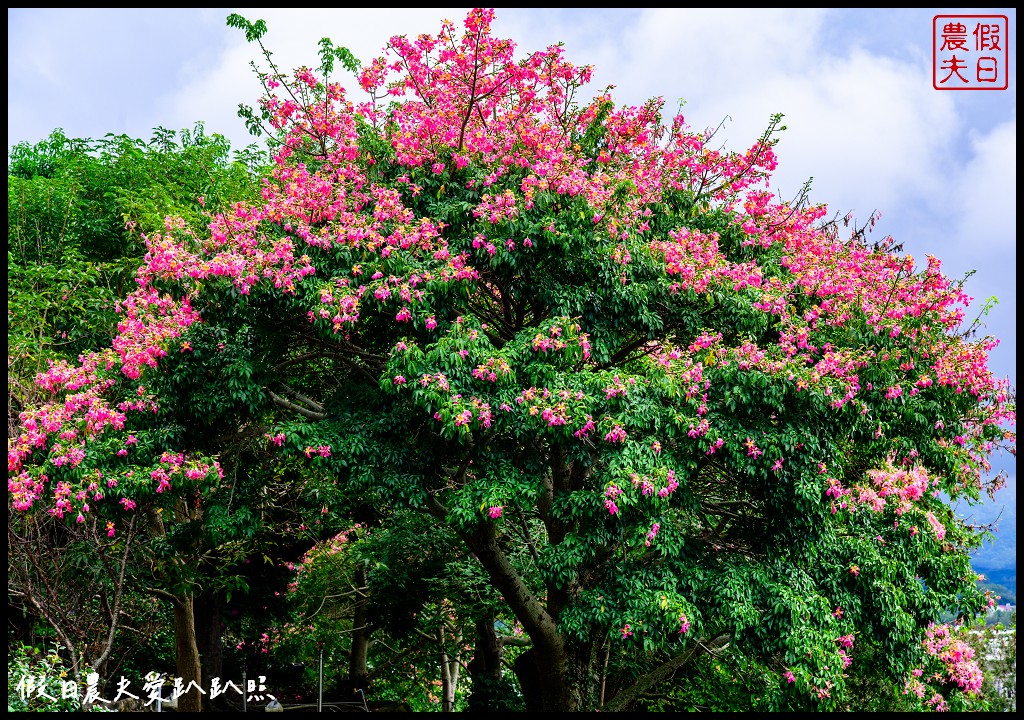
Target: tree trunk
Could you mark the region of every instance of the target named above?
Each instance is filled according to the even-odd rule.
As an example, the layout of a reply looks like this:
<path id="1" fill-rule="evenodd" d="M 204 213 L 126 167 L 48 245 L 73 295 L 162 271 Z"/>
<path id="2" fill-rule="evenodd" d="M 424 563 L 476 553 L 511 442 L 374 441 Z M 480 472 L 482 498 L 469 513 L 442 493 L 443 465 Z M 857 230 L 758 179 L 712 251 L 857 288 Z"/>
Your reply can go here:
<path id="1" fill-rule="evenodd" d="M 174 618 L 176 665 L 177 676 L 182 679 L 183 688 L 190 688 L 178 700 L 178 712 L 202 712 L 202 696 L 198 688 L 202 687 L 201 668 L 200 657 L 196 640 L 194 609 L 194 598 L 190 593 L 176 596 L 174 604 Z M 190 685 L 194 682 L 195 686 Z"/>
<path id="2" fill-rule="evenodd" d="M 516 670 L 526 702 L 528 712 L 536 710 L 570 712 L 585 709 L 586 690 L 584 678 L 589 679 L 593 653 L 592 642 L 585 648 L 570 648 L 566 638 L 558 630 L 557 619 L 533 593 L 498 545 L 493 525 L 482 525 L 475 533 L 462 533 L 464 540 L 502 594 L 532 640 L 533 647 L 517 659 Z"/>
<path id="3" fill-rule="evenodd" d="M 599 679 L 596 667 L 595 643 L 589 642 L 579 646 L 565 640 L 560 646 L 537 654 L 534 658 L 539 673 L 542 705 L 544 711 L 575 712 L 594 709 L 597 704 L 597 690 Z"/>
<path id="4" fill-rule="evenodd" d="M 539 670 L 535 661 L 535 650 L 530 648 L 518 656 L 514 662 L 514 671 L 519 682 L 521 691 L 524 697 L 525 709 L 526 713 L 540 712 L 544 710 L 542 696 Z"/>
<path id="5" fill-rule="evenodd" d="M 485 678 L 496 681 L 500 679 L 501 673 L 502 647 L 494 628 L 495 621 L 494 617 L 485 617 L 477 620 L 475 624 L 476 632 L 476 639 L 474 656 L 469 665 L 474 680 Z"/>
<path id="6" fill-rule="evenodd" d="M 502 671 L 501 663 L 503 654 L 503 648 L 494 629 L 495 619 L 489 616 L 477 620 L 475 624 L 476 632 L 474 654 L 467 667 L 471 676 L 472 688 L 469 700 L 469 712 L 484 712 L 505 711 L 500 694 Z"/>
<path id="7" fill-rule="evenodd" d="M 360 596 L 356 601 L 354 609 L 352 641 L 348 672 L 348 690 L 354 697 L 361 699 L 365 696 L 369 683 L 369 673 L 367 665 L 367 658 L 371 632 L 368 626 L 368 615 L 367 610 L 368 598 Z M 361 565 L 355 569 L 355 587 L 362 589 L 367 587 L 365 567 Z M 361 689 L 364 695 L 358 695 Z"/>
<path id="8" fill-rule="evenodd" d="M 199 652 L 204 690 L 209 694 L 211 687 L 211 679 L 223 677 L 223 665 L 224 653 L 223 632 L 224 628 L 221 613 L 222 596 L 219 592 L 209 594 L 203 594 L 198 603 L 194 603 L 194 613 L 196 632 L 196 643 Z"/>
<path id="9" fill-rule="evenodd" d="M 442 694 L 441 700 L 442 712 L 454 712 L 455 694 L 461 667 L 458 662 L 458 648 L 461 642 L 461 637 L 459 633 L 454 634 L 455 655 L 449 656 L 444 645 L 444 617 L 442 616 L 438 637 L 439 646 L 441 650 L 440 662 L 441 666 Z"/>

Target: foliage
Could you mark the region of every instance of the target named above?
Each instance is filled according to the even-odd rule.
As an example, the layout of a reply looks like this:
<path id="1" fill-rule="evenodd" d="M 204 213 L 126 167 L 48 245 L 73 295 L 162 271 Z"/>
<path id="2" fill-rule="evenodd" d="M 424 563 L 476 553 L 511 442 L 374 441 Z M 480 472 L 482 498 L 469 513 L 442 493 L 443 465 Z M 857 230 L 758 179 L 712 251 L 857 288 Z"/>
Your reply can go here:
<path id="1" fill-rule="evenodd" d="M 60 129 L 36 145 L 21 142 L 10 150 L 8 161 L 8 268 L 9 420 L 40 399 L 32 387 L 32 378 L 47 367 L 46 360 L 76 359 L 80 354 L 107 346 L 117 331 L 116 301 L 130 290 L 133 273 L 145 253 L 138 232 L 161 228 L 168 214 L 184 218 L 192 227 L 202 228 L 206 221 L 204 205 L 214 207 L 254 196 L 252 177 L 260 157 L 253 147 L 231 156 L 229 143 L 220 135 L 206 135 L 202 123 L 178 133 L 159 127 L 150 142 L 113 134 L 99 140 L 67 138 Z"/>
<path id="2" fill-rule="evenodd" d="M 443 653 L 465 665 L 471 657 L 474 619 L 496 615 L 501 604 L 473 565 L 454 554 L 455 539 L 436 532 L 422 516 L 404 510 L 379 527 L 368 528 L 358 524 L 312 546 L 298 562 L 285 564 L 294 574 L 286 589 L 291 612 L 287 621 L 272 627 L 255 648 L 258 653 L 271 655 L 274 663 L 288 665 L 305 662 L 305 693 L 316 686 L 316 668 L 308 661 L 323 651 L 327 660 L 324 683 L 328 688 L 344 688 L 353 665 L 341 661 L 351 657 L 354 634 L 361 632 L 369 639 L 366 673 L 371 696 L 378 701 L 403 701 L 414 710 L 432 710 L 440 703 L 438 659 Z M 482 691 L 476 702 L 495 709 L 516 706 L 514 685 L 502 679 L 478 689 L 474 678 L 474 691 Z M 465 688 L 459 688 L 456 700 L 463 701 Z"/>
<path id="3" fill-rule="evenodd" d="M 8 165 L 9 207 L 9 426 L 13 427 L 21 411 L 34 405 L 49 393 L 32 379 L 48 367 L 65 368 L 109 344 L 117 334 L 119 299 L 127 293 L 145 250 L 139 234 L 163 227 L 168 214 L 200 232 L 207 225 L 209 212 L 227 203 L 257 197 L 254 169 L 266 159 L 253 147 L 233 154 L 223 136 L 206 134 L 201 123 L 178 133 L 159 127 L 149 141 L 111 135 L 99 140 L 71 139 L 58 130 L 38 145 L 20 144 L 10 151 Z M 179 499 L 154 493 L 150 503 L 146 493 L 133 493 L 130 502 L 124 492 L 137 472 L 176 472 L 175 453 L 161 466 L 162 451 L 156 451 L 156 467 L 131 462 L 136 452 L 169 436 L 166 426 L 154 434 L 146 422 L 102 449 L 111 462 L 97 468 L 87 487 L 96 503 L 88 523 L 75 512 L 62 532 L 64 486 L 60 470 L 50 476 L 59 487 L 55 519 L 43 513 L 24 513 L 9 525 L 19 536 L 8 545 L 19 572 L 12 572 L 11 589 L 43 604 L 31 609 L 67 633 L 71 665 L 77 673 L 79 656 L 95 661 L 108 641 L 116 646 L 101 668 L 104 675 L 125 671 L 136 679 L 152 669 L 154 653 L 146 654 L 147 645 L 168 649 L 154 640 L 168 637 L 153 627 L 154 601 L 144 590 L 154 584 L 170 590 L 191 580 L 186 573 L 167 571 L 183 565 L 169 560 L 174 550 L 195 545 L 186 523 L 154 538 L 154 512 L 181 511 Z M 145 518 L 125 561 L 130 561 L 125 578 L 112 578 L 103 570 L 104 544 L 118 545 L 135 509 Z M 100 604 L 122 594 L 122 610 L 132 621 L 116 631 L 142 632 L 149 641 L 125 643 L 112 633 L 110 607 L 114 607 L 114 625 L 119 622 L 117 606 Z M 222 587 L 235 579 L 207 571 L 206 585 Z M 82 530 L 99 524 L 96 543 L 82 542 Z M 137 409 L 154 407 L 137 394 L 131 401 Z M 64 431 L 62 441 L 73 440 L 85 427 Z M 69 401 L 89 405 L 88 392 Z M 98 503 L 104 494 L 122 504 Z M 34 534 L 37 523 L 49 530 Z"/>
<path id="4" fill-rule="evenodd" d="M 473 10 L 461 34 L 446 22 L 437 36 L 398 37 L 357 76 L 373 100 L 356 106 L 340 87 L 308 70 L 260 72 L 267 94 L 251 125 L 269 124 L 276 154 L 260 198 L 213 215 L 205 231 L 180 218 L 145 236 L 146 256 L 111 348 L 84 357 L 80 368 L 58 364 L 41 379 L 52 402 L 26 412 L 9 452 L 9 486 L 18 509 L 30 508 L 63 481 L 58 512 L 86 513 L 99 502 L 93 477 L 115 478 L 122 503 L 172 492 L 185 504 L 227 493 L 220 457 L 268 504 L 297 512 L 322 479 L 332 479 L 352 517 L 368 506 L 385 539 L 413 511 L 428 523 L 422 537 L 451 544 L 459 582 L 426 585 L 422 604 L 447 623 L 443 594 L 474 575 L 486 579 L 487 597 L 450 607 L 456 632 L 483 605 L 519 622 L 533 644 L 514 663 L 526 710 L 624 709 L 654 702 L 651 692 L 679 670 L 727 650 L 741 671 L 751 708 L 831 710 L 847 707 L 862 647 L 888 689 L 909 682 L 924 705 L 962 707 L 980 688 L 980 675 L 957 630 L 932 624 L 944 611 L 969 621 L 992 603 L 977 587 L 968 554 L 982 539 L 953 515 L 947 499 L 979 500 L 989 456 L 1000 446 L 1013 447 L 1014 391 L 986 369 L 992 339 L 972 339 L 959 331 L 967 298 L 930 257 L 923 268 L 855 225 L 848 238 L 822 205 L 780 202 L 761 187 L 774 167 L 779 115 L 746 153 L 715 151 L 678 116 L 665 121 L 660 99 L 638 107 L 617 107 L 607 90 L 583 105 L 575 100 L 592 73 L 566 61 L 557 45 L 515 61 L 513 43 L 490 35 L 491 11 Z M 705 699 L 679 694 L 679 701 L 704 707 L 725 681 L 708 672 Z M 322 71 L 354 63 L 327 41 Z M 234 16 L 228 21 L 259 43 L 266 27 Z M 605 696 L 597 683 L 602 648 L 609 661 Z M 386 546 L 367 541 L 366 559 L 386 557 Z M 127 435 L 140 442 L 126 461 Z"/>
<path id="5" fill-rule="evenodd" d="M 79 709 L 78 688 L 72 679 L 71 683 L 75 691 L 70 698 L 63 697 L 61 683 L 67 682 L 69 677 L 57 652 L 45 653 L 39 649 L 19 644 L 8 648 L 8 712 L 70 712 Z"/>

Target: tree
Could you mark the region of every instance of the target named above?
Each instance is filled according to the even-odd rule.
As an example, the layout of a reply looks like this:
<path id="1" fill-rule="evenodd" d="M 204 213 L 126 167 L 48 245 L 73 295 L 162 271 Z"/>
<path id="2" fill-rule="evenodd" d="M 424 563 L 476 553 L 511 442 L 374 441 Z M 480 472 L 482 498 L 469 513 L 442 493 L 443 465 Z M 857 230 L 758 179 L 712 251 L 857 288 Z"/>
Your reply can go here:
<path id="1" fill-rule="evenodd" d="M 69 138 L 59 129 L 36 145 L 21 142 L 10 150 L 8 164 L 9 435 L 13 435 L 18 412 L 39 401 L 31 379 L 47 367 L 46 360 L 74 360 L 82 353 L 108 346 L 117 328 L 116 300 L 126 294 L 145 250 L 138 232 L 162 228 L 165 216 L 174 215 L 201 229 L 205 223 L 204 206 L 219 207 L 227 196 L 232 202 L 256 197 L 254 180 L 260 155 L 253 145 L 231 157 L 230 146 L 221 135 L 207 135 L 202 124 L 177 133 L 159 127 L 149 141 L 111 134 L 100 140 Z"/>
<path id="2" fill-rule="evenodd" d="M 270 126 L 275 162 L 258 203 L 238 203 L 200 234 L 173 222 L 146 238 L 147 254 L 112 352 L 90 366 L 93 408 L 162 384 L 161 406 L 203 406 L 187 384 L 167 385 L 162 367 L 225 324 L 248 337 L 244 373 L 233 373 L 229 390 L 245 413 L 220 405 L 216 416 L 232 435 L 264 440 L 282 467 L 300 463 L 332 474 L 344 492 L 375 508 L 416 510 L 459 541 L 533 643 L 514 663 L 527 710 L 628 709 L 691 662 L 728 651 L 775 683 L 771 707 L 841 708 L 860 645 L 880 648 L 891 682 L 935 682 L 919 703 L 956 705 L 978 689 L 970 657 L 934 659 L 951 631 L 931 626 L 943 610 L 970 619 L 987 607 L 967 557 L 980 538 L 953 515 L 946 498 L 979 499 L 990 453 L 1013 441 L 1014 391 L 987 370 L 988 341 L 960 333 L 967 298 L 932 257 L 923 268 L 855 225 L 848 238 L 822 205 L 780 202 L 760 186 L 773 168 L 778 117 L 746 153 L 717 152 L 679 116 L 663 121 L 661 100 L 620 108 L 606 91 L 581 106 L 575 99 L 592 71 L 568 63 L 558 45 L 515 61 L 513 42 L 491 37 L 491 11 L 473 10 L 461 34 L 448 22 L 437 36 L 397 37 L 357 77 L 374 100 L 356 106 L 328 76 L 336 60 L 354 68 L 348 52 L 322 41 L 322 81 L 308 68 L 260 73 L 267 93 L 250 124 Z M 38 496 L 57 468 L 75 486 L 90 472 L 90 457 L 55 468 L 68 451 L 38 422 L 14 442 L 8 466 L 15 491 Z M 192 474 L 211 468 L 217 447 L 193 447 Z M 232 15 L 229 22 L 260 43 L 266 26 Z M 95 423 L 76 448 L 100 443 Z M 71 408 L 64 417 L 85 424 L 85 412 Z"/>
<path id="3" fill-rule="evenodd" d="M 72 372 L 68 361 L 108 349 L 117 332 L 117 300 L 126 292 L 145 249 L 138 233 L 161 227 L 169 214 L 197 230 L 205 225 L 207 209 L 221 206 L 226 195 L 234 201 L 257 197 L 253 168 L 261 155 L 252 147 L 233 156 L 223 136 L 207 135 L 199 124 L 178 134 L 160 127 L 149 142 L 111 134 L 101 140 L 69 139 L 59 129 L 38 145 L 21 144 L 11 149 L 8 166 L 9 188 L 9 428 L 17 427 L 19 411 L 33 406 L 67 380 L 77 389 L 89 384 L 88 375 Z M 137 524 L 127 506 L 99 507 L 88 519 L 64 514 L 62 477 L 52 475 L 58 489 L 51 514 L 25 512 L 24 498 L 12 497 L 12 506 L 22 511 L 9 522 L 10 597 L 17 598 L 55 630 L 68 656 L 69 669 L 77 675 L 85 662 L 100 671 L 110 659 L 124 659 L 113 647 L 129 599 L 135 610 L 140 605 L 132 593 L 151 592 L 175 599 L 182 659 L 191 658 L 192 674 L 198 673 L 196 641 L 184 595 L 167 592 L 169 586 L 183 580 L 177 576 L 162 589 L 149 571 L 162 564 L 153 558 L 152 543 L 169 547 L 159 509 L 135 494 L 130 507 L 148 520 Z M 150 429 L 144 422 L 136 437 L 130 429 L 104 448 L 111 458 L 96 465 L 84 492 L 96 500 L 105 493 L 117 496 L 118 476 L 173 470 L 134 463 L 127 456 L 147 444 Z M 61 413 L 74 407 L 95 410 L 89 391 L 71 394 L 68 405 L 54 415 L 43 415 L 43 424 L 63 422 Z M 63 428 L 61 442 L 70 443 L 92 427 Z M 50 382 L 34 383 L 31 377 L 51 367 Z M 158 444 L 168 436 L 169 424 L 165 415 Z M 137 410 L 149 405 L 138 395 L 130 400 Z M 100 426 L 115 414 L 90 417 Z M 128 533 L 114 537 L 113 522 Z"/>
<path id="4" fill-rule="evenodd" d="M 359 700 L 361 690 L 378 701 L 405 701 L 415 710 L 453 710 L 465 669 L 473 686 L 467 702 L 471 709 L 508 710 L 513 703 L 501 674 L 506 648 L 523 646 L 529 642 L 512 631 L 513 617 L 499 617 L 504 606 L 474 562 L 459 551 L 459 541 L 420 513 L 403 510 L 368 528 L 358 525 L 313 546 L 298 563 L 288 563 L 296 572 L 287 592 L 292 612 L 289 622 L 269 631 L 269 648 L 277 663 L 309 660 L 323 648 L 326 657 L 347 658 L 346 674 L 335 678 L 328 667 L 324 684 L 339 687 L 343 699 Z M 508 628 L 510 635 L 495 629 Z"/>
<path id="5" fill-rule="evenodd" d="M 83 684 L 87 673 L 101 671 L 112 657 L 116 635 L 126 610 L 126 573 L 136 533 L 134 518 L 129 519 L 123 538 L 115 538 L 112 522 L 104 527 L 95 513 L 88 521 L 69 526 L 48 515 L 23 516 L 13 513 L 8 525 L 9 569 L 9 596 L 17 597 L 52 628 L 60 645 L 69 658 L 68 668 L 76 681 Z"/>

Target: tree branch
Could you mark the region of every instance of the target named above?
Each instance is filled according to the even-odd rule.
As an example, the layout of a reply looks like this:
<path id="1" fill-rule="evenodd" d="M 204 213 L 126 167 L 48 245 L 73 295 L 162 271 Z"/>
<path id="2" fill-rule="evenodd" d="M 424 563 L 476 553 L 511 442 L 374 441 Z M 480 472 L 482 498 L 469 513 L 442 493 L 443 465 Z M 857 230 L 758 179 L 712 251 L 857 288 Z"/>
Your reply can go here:
<path id="1" fill-rule="evenodd" d="M 321 420 L 326 417 L 324 413 L 316 412 L 296 404 L 292 403 L 273 392 L 268 390 L 268 391 L 273 402 L 280 407 L 296 412 L 308 418 L 315 420 Z"/>
<path id="2" fill-rule="evenodd" d="M 669 660 L 651 672 L 641 677 L 631 686 L 616 695 L 602 710 L 612 712 L 624 710 L 639 698 L 645 691 L 664 680 L 677 670 L 690 662 L 700 653 L 721 649 L 728 645 L 730 634 L 722 634 L 705 643 L 703 640 L 698 640 L 695 645 L 681 654 Z"/>

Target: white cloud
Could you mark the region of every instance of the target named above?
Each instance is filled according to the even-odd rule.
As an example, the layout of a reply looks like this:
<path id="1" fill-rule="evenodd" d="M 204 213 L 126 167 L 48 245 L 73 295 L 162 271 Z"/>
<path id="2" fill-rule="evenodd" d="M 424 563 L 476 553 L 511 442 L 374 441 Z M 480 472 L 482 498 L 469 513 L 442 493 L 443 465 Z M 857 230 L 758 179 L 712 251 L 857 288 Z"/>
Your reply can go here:
<path id="1" fill-rule="evenodd" d="M 437 34 L 445 17 L 459 24 L 468 11 L 461 9 L 423 8 L 396 11 L 360 8 L 346 9 L 304 9 L 300 12 L 293 10 L 260 8 L 235 11 L 250 21 L 265 20 L 269 29 L 262 41 L 272 53 L 272 59 L 282 71 L 289 72 L 302 65 L 315 67 L 319 64 L 318 43 L 322 37 L 329 37 L 335 45 L 344 46 L 365 63 L 380 55 L 389 38 L 395 35 Z M 211 66 L 198 69 L 183 85 L 162 101 L 163 111 L 175 119 L 178 126 L 185 126 L 199 119 L 206 121 L 209 129 L 227 135 L 238 147 L 250 141 L 243 123 L 236 115 L 238 104 L 256 105 L 263 91 L 249 64 L 253 60 L 266 71 L 267 64 L 255 43 L 247 44 L 242 31 L 231 29 L 229 40 Z M 362 92 L 350 75 L 338 77 L 352 98 Z"/>
<path id="2" fill-rule="evenodd" d="M 888 210 L 936 191 L 941 178 L 950 171 L 946 148 L 956 138 L 960 123 L 952 97 L 933 91 L 928 68 L 915 54 L 901 51 L 900 59 L 874 54 L 852 44 L 832 45 L 836 13 L 823 10 L 762 9 L 722 10 L 647 9 L 608 17 L 597 11 L 513 13 L 506 23 L 523 51 L 539 48 L 557 39 L 564 39 L 570 61 L 596 64 L 595 87 L 614 84 L 619 102 L 640 103 L 652 96 L 665 97 L 667 110 L 674 111 L 677 101 L 686 100 L 683 113 L 691 125 L 700 130 L 725 122 L 715 140 L 737 150 L 747 149 L 765 128 L 772 114 L 782 112 L 789 130 L 782 134 L 775 185 L 780 194 L 791 196 L 810 175 L 815 177 L 813 197 L 843 211 L 855 208 L 864 217 L 874 209 Z"/>
<path id="3" fill-rule="evenodd" d="M 998 126 L 987 134 L 971 138 L 972 157 L 965 167 L 954 190 L 954 201 L 959 217 L 958 235 L 975 239 L 990 251 L 1000 254 L 1005 262 L 1012 264 L 1015 253 L 1015 234 L 1005 232 L 1007 219 L 1016 216 L 1016 121 L 1014 119 Z"/>

